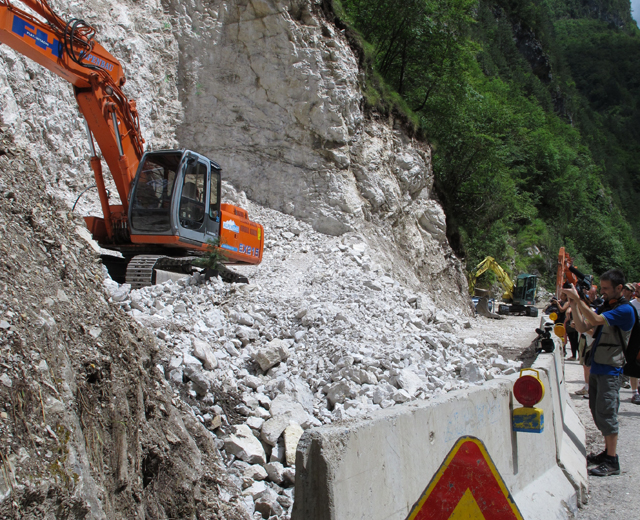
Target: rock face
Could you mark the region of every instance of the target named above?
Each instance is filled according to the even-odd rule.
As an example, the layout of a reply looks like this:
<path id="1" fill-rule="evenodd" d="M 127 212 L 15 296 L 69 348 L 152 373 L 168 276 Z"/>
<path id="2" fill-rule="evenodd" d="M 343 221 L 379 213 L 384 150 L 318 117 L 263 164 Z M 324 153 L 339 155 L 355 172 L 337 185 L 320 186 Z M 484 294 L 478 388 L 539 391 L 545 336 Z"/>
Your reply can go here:
<path id="1" fill-rule="evenodd" d="M 131 0 L 88 1 L 80 13 L 78 3 L 63 0 L 55 7 L 71 16 L 79 16 L 97 28 L 98 38 L 123 64 L 127 76 L 126 93 L 137 101 L 144 137 L 151 148 L 185 146 L 210 156 L 222 165 L 225 178 L 257 202 L 309 222 L 315 230 L 336 236 L 356 229 L 369 235 L 385 264 L 394 265 L 401 279 L 431 290 L 443 290 L 443 304 L 461 305 L 462 300 L 454 296 L 465 284 L 460 265 L 447 245 L 445 217 L 438 203 L 431 198 L 432 180 L 430 147 L 409 137 L 397 124 L 362 112 L 362 77 L 355 54 L 340 30 L 330 20 L 333 15 L 309 0 L 215 0 L 202 5 L 178 0 L 142 4 Z M 0 116 L 22 145 L 29 145 L 52 190 L 72 204 L 82 189 L 93 184 L 83 124 L 76 107 L 70 85 L 3 45 L 0 49 Z M 89 192 L 80 199 L 79 211 L 100 213 L 95 192 Z"/>
<path id="2" fill-rule="evenodd" d="M 389 123 L 366 117 L 362 109 L 362 78 L 355 55 L 342 32 L 329 21 L 333 13 L 325 13 L 317 3 L 302 0 L 254 0 L 214 1 L 202 6 L 176 0 L 168 0 L 171 23 L 180 49 L 178 66 L 179 90 L 185 117 L 177 129 L 179 142 L 218 159 L 223 166 L 226 178 L 255 201 L 308 222 L 319 232 L 336 235 L 357 229 L 371 229 L 366 223 L 374 223 L 386 243 L 392 241 L 399 252 L 392 251 L 390 260 L 404 257 L 423 282 L 440 285 L 446 273 L 446 283 L 465 284 L 455 260 L 444 260 L 450 251 L 445 237 L 446 223 L 441 207 L 430 197 L 433 183 L 430 147 L 408 137 L 402 130 Z"/>

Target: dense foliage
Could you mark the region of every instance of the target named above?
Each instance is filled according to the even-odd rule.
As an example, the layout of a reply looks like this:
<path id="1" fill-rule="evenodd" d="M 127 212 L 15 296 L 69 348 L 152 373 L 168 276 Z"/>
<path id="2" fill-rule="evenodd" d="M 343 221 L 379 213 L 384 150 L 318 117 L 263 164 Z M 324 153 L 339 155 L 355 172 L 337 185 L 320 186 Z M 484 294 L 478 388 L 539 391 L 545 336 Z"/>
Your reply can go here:
<path id="1" fill-rule="evenodd" d="M 631 22 L 627 0 L 479 0 L 344 0 L 333 5 L 338 14 L 355 30 L 365 52 L 365 63 L 369 65 L 367 99 L 372 104 L 394 103 L 433 145 L 433 161 L 437 193 L 447 212 L 449 239 L 458 253 L 465 256 L 470 269 L 487 255 L 493 256 L 511 272 L 538 272 L 549 280 L 554 276 L 558 247 L 564 245 L 577 258 L 583 271 L 598 273 L 612 267 L 621 267 L 631 279 L 640 279 L 639 252 L 640 218 L 635 214 L 633 201 L 640 188 L 640 106 L 640 35 L 635 23 Z"/>

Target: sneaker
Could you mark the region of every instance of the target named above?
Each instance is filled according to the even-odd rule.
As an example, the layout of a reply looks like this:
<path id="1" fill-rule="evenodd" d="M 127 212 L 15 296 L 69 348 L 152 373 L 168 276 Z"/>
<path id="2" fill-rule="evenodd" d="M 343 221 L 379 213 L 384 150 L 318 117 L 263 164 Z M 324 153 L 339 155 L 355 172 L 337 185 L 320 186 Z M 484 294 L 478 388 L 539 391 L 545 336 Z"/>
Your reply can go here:
<path id="1" fill-rule="evenodd" d="M 640 405 L 640 394 L 637 392 L 633 394 L 633 395 L 631 398 L 631 403 Z"/>
<path id="2" fill-rule="evenodd" d="M 589 470 L 589 474 L 593 476 L 604 477 L 604 476 L 619 475 L 620 473 L 620 467 L 619 462 L 617 454 L 615 457 L 607 457 L 605 461 L 600 465 Z"/>
<path id="3" fill-rule="evenodd" d="M 572 357 L 566 358 L 566 361 L 575 361 L 576 359 L 576 357 L 574 356 L 570 356 Z"/>
<path id="4" fill-rule="evenodd" d="M 599 454 L 589 454 L 587 457 L 587 465 L 590 466 L 598 466 L 602 464 L 607 458 L 606 450 L 601 453 Z"/>
<path id="5" fill-rule="evenodd" d="M 589 392 L 587 387 L 586 386 L 582 388 L 582 389 L 575 392 L 576 395 L 588 396 L 588 394 Z"/>

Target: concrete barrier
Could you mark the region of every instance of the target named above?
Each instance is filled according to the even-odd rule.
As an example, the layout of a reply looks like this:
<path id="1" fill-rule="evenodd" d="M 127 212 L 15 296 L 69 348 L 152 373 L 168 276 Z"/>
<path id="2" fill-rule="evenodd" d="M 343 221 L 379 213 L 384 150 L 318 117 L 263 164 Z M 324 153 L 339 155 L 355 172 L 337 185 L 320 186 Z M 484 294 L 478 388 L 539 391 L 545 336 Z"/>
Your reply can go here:
<path id="1" fill-rule="evenodd" d="M 586 498 L 587 480 L 585 457 L 585 432 L 566 395 L 561 352 L 557 348 L 554 353 L 540 355 L 533 367 L 538 369 L 546 390 L 545 397 L 538 406 L 544 410 L 545 427 L 542 433 L 514 433 L 511 427 L 511 412 L 514 406 L 512 390 L 516 375 L 490 381 L 481 386 L 453 392 L 428 401 L 414 402 L 377 412 L 369 420 L 308 430 L 302 437 L 297 449 L 295 499 L 292 520 L 405 520 L 456 441 L 462 436 L 471 435 L 482 440 L 526 520 L 568 519 Z"/>

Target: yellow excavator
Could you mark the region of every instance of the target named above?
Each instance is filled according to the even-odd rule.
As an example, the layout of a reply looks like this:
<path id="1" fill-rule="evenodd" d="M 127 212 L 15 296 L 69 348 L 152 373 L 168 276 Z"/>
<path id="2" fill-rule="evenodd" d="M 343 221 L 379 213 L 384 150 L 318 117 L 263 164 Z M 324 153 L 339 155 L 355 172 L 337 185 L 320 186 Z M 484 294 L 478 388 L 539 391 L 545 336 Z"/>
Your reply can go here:
<path id="1" fill-rule="evenodd" d="M 515 282 L 511 280 L 509 276 L 501 267 L 494 258 L 489 256 L 477 265 L 474 271 L 471 272 L 469 278 L 469 293 L 474 296 L 476 280 L 484 273 L 489 270 L 493 271 L 504 289 L 503 298 L 504 304 L 500 304 L 498 308 L 498 314 L 502 315 L 515 314 L 523 314 L 534 317 L 538 316 L 538 310 L 535 306 L 535 298 L 537 290 L 537 275 L 523 274 L 518 275 Z"/>

